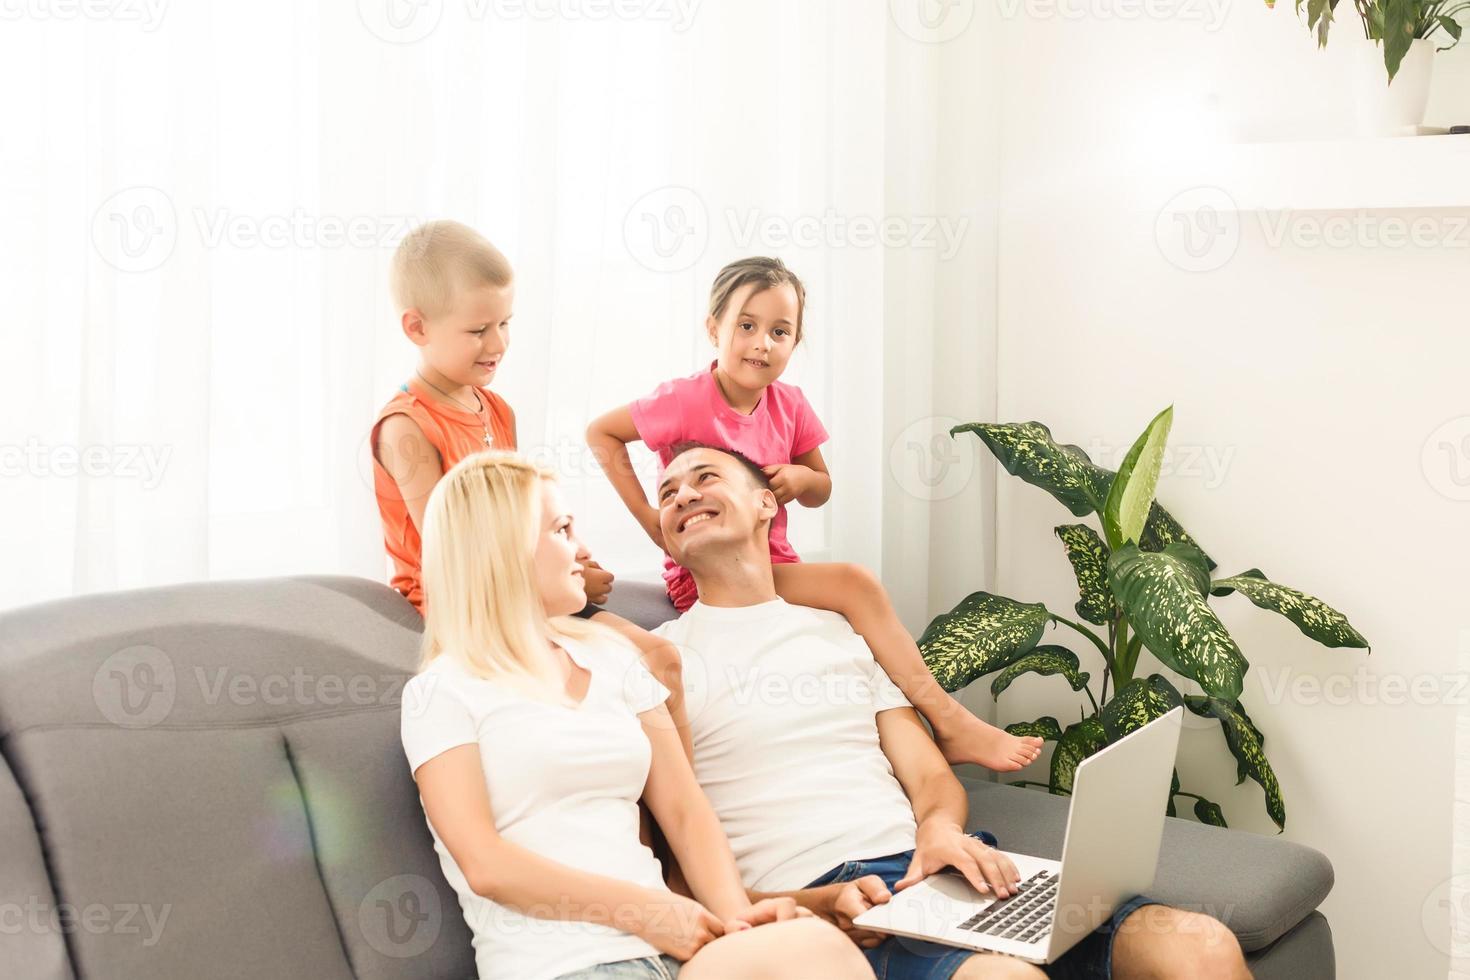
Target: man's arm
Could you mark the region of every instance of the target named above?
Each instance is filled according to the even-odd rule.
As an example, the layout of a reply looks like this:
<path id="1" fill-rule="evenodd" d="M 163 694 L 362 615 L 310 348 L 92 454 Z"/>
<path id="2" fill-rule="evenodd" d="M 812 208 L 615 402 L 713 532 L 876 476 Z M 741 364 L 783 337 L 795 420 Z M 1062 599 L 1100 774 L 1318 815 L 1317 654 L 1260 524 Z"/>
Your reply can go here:
<path id="1" fill-rule="evenodd" d="M 899 891 L 948 866 L 956 868 L 979 892 L 993 891 L 999 898 L 1012 894 L 1019 883 L 1019 873 L 1006 855 L 965 834 L 963 827 L 969 811 L 967 795 L 915 711 L 910 707 L 882 710 L 876 715 L 880 745 L 913 808 L 917 824 L 915 854 L 906 875 L 895 885 Z"/>

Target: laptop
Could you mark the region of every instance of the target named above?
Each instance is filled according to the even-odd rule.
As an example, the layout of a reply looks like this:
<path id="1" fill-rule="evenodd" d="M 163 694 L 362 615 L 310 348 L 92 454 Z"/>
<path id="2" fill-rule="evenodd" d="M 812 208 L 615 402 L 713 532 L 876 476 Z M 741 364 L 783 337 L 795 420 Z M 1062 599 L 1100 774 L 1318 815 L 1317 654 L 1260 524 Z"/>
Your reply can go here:
<path id="1" fill-rule="evenodd" d="M 854 924 L 865 929 L 971 949 L 1011 955 L 1035 964 L 1051 964 L 1106 920 L 1121 903 L 1152 888 L 1184 708 L 1177 707 L 1083 761 L 1076 769 L 1061 862 L 1005 851 L 1020 872 L 1020 889 L 1002 900 L 978 891 L 953 869 L 930 876 L 857 917 Z"/>

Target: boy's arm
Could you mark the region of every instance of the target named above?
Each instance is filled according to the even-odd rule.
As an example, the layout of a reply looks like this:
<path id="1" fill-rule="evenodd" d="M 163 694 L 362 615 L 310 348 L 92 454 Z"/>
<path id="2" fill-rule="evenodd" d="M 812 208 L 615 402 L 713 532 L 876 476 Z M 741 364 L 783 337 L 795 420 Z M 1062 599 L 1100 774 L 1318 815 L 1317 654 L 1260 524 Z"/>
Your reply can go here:
<path id="1" fill-rule="evenodd" d="M 393 414 L 384 419 L 378 431 L 378 441 L 373 448 L 375 457 L 397 484 L 411 520 L 418 531 L 422 535 L 425 511 L 430 494 L 444 471 L 441 459 L 436 449 L 428 442 L 419 426 L 407 414 Z"/>
<path id="2" fill-rule="evenodd" d="M 808 487 L 796 497 L 797 502 L 807 507 L 820 507 L 830 499 L 832 488 L 832 480 L 819 448 L 813 449 L 794 458 L 793 463 L 804 466 L 812 471 L 808 478 Z"/>
<path id="3" fill-rule="evenodd" d="M 627 443 L 642 441 L 628 406 L 623 406 L 607 413 L 592 422 L 587 429 L 586 437 L 595 457 L 624 503 L 655 544 L 665 551 L 659 524 L 658 508 L 650 504 L 627 451 Z"/>
<path id="4" fill-rule="evenodd" d="M 915 852 L 906 874 L 895 886 L 899 891 L 950 865 L 962 873 L 974 889 L 1004 897 L 1012 893 L 1019 880 L 1017 869 L 1006 855 L 965 834 L 963 827 L 968 814 L 968 800 L 963 788 L 913 708 L 907 707 L 882 710 L 876 715 L 880 746 L 911 804 L 917 824 Z"/>

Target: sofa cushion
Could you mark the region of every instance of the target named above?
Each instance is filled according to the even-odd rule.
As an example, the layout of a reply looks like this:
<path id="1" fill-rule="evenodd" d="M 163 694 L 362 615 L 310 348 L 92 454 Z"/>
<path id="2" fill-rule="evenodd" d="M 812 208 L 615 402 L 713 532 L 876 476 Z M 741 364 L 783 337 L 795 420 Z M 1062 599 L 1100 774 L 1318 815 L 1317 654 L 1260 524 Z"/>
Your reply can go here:
<path id="1" fill-rule="evenodd" d="M 1301 844 L 1246 832 L 1221 829 L 1179 818 L 1166 818 L 1156 880 L 1148 895 L 1166 904 L 1214 916 L 1231 928 L 1247 953 L 1271 944 L 1317 908 L 1335 882 L 1332 866 L 1323 854 Z M 1038 790 L 1019 788 L 967 777 L 963 780 L 970 797 L 970 828 L 993 831 L 1003 849 L 1060 860 L 1069 808 L 1067 799 Z"/>

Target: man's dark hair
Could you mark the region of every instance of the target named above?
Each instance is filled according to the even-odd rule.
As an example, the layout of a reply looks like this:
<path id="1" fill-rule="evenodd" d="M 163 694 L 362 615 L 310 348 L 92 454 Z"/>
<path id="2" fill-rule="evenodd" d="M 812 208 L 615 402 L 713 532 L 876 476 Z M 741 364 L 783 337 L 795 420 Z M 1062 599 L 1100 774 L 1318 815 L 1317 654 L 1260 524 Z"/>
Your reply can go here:
<path id="1" fill-rule="evenodd" d="M 732 457 L 741 463 L 756 487 L 760 489 L 771 490 L 771 484 L 759 465 L 739 451 L 732 448 L 692 440 L 688 440 L 675 445 L 671 451 L 669 462 L 690 451 L 700 449 L 707 449 L 723 453 Z"/>

